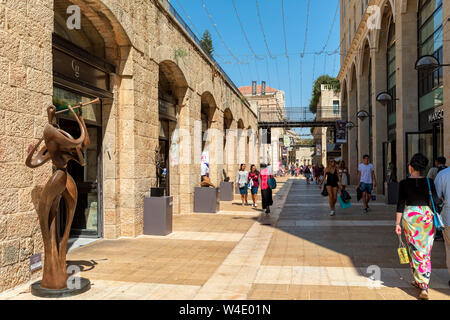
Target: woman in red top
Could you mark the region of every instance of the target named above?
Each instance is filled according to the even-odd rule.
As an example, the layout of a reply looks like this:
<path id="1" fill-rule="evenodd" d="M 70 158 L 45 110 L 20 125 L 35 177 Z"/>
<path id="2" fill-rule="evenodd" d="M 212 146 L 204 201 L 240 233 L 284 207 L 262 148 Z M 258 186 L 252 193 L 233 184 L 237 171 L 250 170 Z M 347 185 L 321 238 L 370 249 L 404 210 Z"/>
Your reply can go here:
<path id="1" fill-rule="evenodd" d="M 249 176 L 249 183 L 251 180 L 252 185 L 251 189 L 251 193 L 253 202 L 253 207 L 257 207 L 257 198 L 259 186 L 259 181 L 260 173 L 256 170 L 256 166 L 255 165 L 251 165 Z"/>
<path id="2" fill-rule="evenodd" d="M 266 164 L 261 164 L 260 181 L 262 199 L 262 203 L 263 209 L 266 209 L 265 213 L 268 214 L 270 213 L 270 206 L 273 206 L 272 191 L 270 187 L 269 188 L 268 179 L 273 178 L 272 169 L 268 168 Z"/>

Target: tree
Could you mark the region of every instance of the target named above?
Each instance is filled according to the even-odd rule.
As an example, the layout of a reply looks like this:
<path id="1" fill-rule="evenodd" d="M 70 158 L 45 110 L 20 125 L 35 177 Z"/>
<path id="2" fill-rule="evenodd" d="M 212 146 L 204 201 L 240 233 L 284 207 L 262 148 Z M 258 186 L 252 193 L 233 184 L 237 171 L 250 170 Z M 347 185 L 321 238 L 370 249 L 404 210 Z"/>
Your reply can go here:
<path id="1" fill-rule="evenodd" d="M 340 83 L 338 79 L 330 76 L 328 75 L 323 75 L 316 79 L 314 83 L 313 88 L 312 97 L 310 101 L 310 105 L 309 107 L 311 112 L 315 114 L 317 111 L 317 105 L 319 101 L 321 94 L 321 85 L 324 84 L 330 85 L 334 87 L 335 91 L 339 92 L 340 90 Z"/>
<path id="2" fill-rule="evenodd" d="M 201 47 L 208 53 L 212 56 L 214 51 L 213 43 L 212 41 L 212 37 L 209 31 L 207 30 L 205 30 L 204 34 L 203 32 L 202 38 L 200 41 Z"/>

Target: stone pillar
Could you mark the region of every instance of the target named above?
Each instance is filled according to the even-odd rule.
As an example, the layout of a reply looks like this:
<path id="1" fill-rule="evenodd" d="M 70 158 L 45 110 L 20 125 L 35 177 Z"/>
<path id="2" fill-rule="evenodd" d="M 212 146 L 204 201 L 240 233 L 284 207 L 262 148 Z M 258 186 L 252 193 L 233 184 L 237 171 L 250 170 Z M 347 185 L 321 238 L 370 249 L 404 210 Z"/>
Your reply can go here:
<path id="1" fill-rule="evenodd" d="M 373 115 L 373 149 L 372 153 L 373 157 L 373 161 L 377 182 L 377 193 L 382 193 L 383 189 L 383 143 L 387 141 L 387 107 L 377 102 L 376 98 L 379 93 L 386 91 L 386 51 L 381 49 L 372 53 L 372 90 L 374 94 L 372 95 Z"/>
<path id="2" fill-rule="evenodd" d="M 358 136 L 358 128 L 354 128 L 348 131 L 348 166 L 350 177 L 350 184 L 357 184 L 358 153 L 358 146 L 357 142 Z M 356 92 L 357 88 L 357 79 L 352 79 L 353 83 L 350 88 L 348 104 L 348 120 L 354 122 L 357 126 L 357 121 L 355 120 L 355 116 L 357 112 L 357 96 Z M 356 74 L 353 76 L 356 77 Z"/>
<path id="3" fill-rule="evenodd" d="M 362 161 L 362 156 L 366 154 L 371 154 L 371 150 L 369 150 L 370 145 L 369 140 L 369 127 L 370 119 L 365 119 L 364 121 L 360 121 L 354 114 L 355 118 L 358 127 L 358 143 L 359 157 Z M 368 85 L 368 72 L 361 72 L 358 83 L 358 98 L 359 102 L 358 104 L 359 108 L 356 112 L 363 110 L 369 112 L 369 106 Z M 361 68 L 368 70 L 368 66 L 362 66 Z"/>
<path id="4" fill-rule="evenodd" d="M 271 163 L 274 173 L 278 172 L 280 168 L 280 162 L 281 158 L 280 149 L 280 145 L 279 140 L 282 134 L 282 129 L 272 129 L 271 144 L 271 159 L 269 159 L 270 164 Z"/>
<path id="5" fill-rule="evenodd" d="M 236 146 L 237 140 L 237 123 L 234 119 L 226 133 L 226 144 L 224 152 L 225 165 L 228 174 L 233 181 L 236 175 L 238 168 L 236 150 L 237 150 Z"/>
<path id="6" fill-rule="evenodd" d="M 408 11 L 397 15 L 396 20 L 396 62 L 397 66 L 396 79 L 397 86 L 396 90 L 398 99 L 397 104 L 396 116 L 397 128 L 397 177 L 400 181 L 406 177 L 406 166 L 408 159 L 406 159 L 406 141 L 405 132 L 413 132 L 418 131 L 418 73 L 415 69 L 415 63 L 417 59 L 417 32 L 417 11 L 410 5 Z"/>
<path id="7" fill-rule="evenodd" d="M 211 127 L 208 131 L 208 135 L 206 144 L 206 148 L 209 152 L 210 156 L 210 178 L 212 182 L 216 186 L 220 184 L 220 181 L 223 181 L 223 176 L 222 171 L 224 162 L 223 159 L 223 138 L 224 132 L 219 128 L 223 128 L 223 117 L 219 117 L 220 113 L 216 107 L 212 120 L 212 124 Z"/>
<path id="8" fill-rule="evenodd" d="M 247 150 L 247 130 L 243 128 L 238 128 L 237 133 L 237 157 L 238 165 L 243 164 L 241 163 L 247 164 L 247 159 L 246 155 L 248 151 Z"/>
<path id="9" fill-rule="evenodd" d="M 450 103 L 449 99 L 450 95 L 450 67 L 444 67 L 444 86 L 443 91 L 444 99 L 444 103 L 443 107 L 444 111 L 444 153 L 447 159 L 447 162 L 450 163 Z M 443 40 L 444 64 L 450 64 L 450 23 L 447 23 L 448 19 L 450 19 L 450 5 L 449 1 L 443 1 L 443 23 L 444 27 L 443 34 Z"/>

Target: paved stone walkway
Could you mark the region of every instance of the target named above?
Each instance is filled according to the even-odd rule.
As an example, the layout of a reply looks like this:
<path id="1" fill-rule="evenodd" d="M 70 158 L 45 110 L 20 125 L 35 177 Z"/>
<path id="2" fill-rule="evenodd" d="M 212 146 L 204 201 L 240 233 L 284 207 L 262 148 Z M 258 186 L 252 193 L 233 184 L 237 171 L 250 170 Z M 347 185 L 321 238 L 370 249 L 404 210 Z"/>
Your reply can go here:
<path id="1" fill-rule="evenodd" d="M 308 185 L 301 179 L 280 179 L 272 214 L 268 217 L 253 208 L 240 206 L 237 196 L 235 202 L 222 203 L 220 215 L 204 214 L 174 216 L 174 232 L 166 237 L 142 236 L 136 239 L 121 239 L 113 241 L 99 241 L 71 251 L 68 255 L 69 265 L 81 267 L 81 276 L 91 279 L 93 289 L 72 299 L 194 299 L 198 300 L 269 299 L 415 299 L 419 292 L 408 283 L 412 280 L 409 268 L 398 263 L 397 252 L 397 238 L 393 231 L 395 207 L 384 205 L 382 197 L 372 204 L 369 214 L 363 214 L 361 204 L 355 203 L 351 209 L 337 210 L 337 216 L 330 217 L 326 198 L 322 197 L 317 185 Z M 432 299 L 450 299 L 449 275 L 445 266 L 444 243 L 436 241 L 432 255 L 433 268 L 430 294 Z M 29 294 L 29 283 L 0 294 L 0 299 L 38 299 Z M 355 199 L 354 190 L 349 190 Z"/>

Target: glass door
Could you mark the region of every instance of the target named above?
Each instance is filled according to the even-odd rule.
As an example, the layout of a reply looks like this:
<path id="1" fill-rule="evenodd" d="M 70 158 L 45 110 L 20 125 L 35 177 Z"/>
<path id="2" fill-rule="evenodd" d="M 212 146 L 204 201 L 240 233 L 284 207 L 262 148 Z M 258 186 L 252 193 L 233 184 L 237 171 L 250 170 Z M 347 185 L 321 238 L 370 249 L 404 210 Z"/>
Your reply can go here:
<path id="1" fill-rule="evenodd" d="M 88 237 L 97 238 L 102 237 L 102 207 L 101 180 L 102 167 L 101 150 L 102 138 L 101 115 L 101 104 L 98 105 L 93 105 L 83 109 L 83 116 L 85 120 L 90 140 L 90 144 L 84 155 L 86 164 L 84 167 L 74 161 L 69 161 L 67 168 L 68 172 L 73 178 L 77 186 L 78 194 L 77 206 L 72 224 L 70 237 Z M 62 109 L 68 104 L 75 105 L 79 102 L 86 102 L 92 100 L 92 97 L 87 97 L 62 89 L 54 88 L 54 93 L 53 102 L 57 109 Z M 57 116 L 57 122 L 61 129 L 69 133 L 75 138 L 80 136 L 80 129 L 78 124 L 70 113 L 64 113 Z M 62 228 L 65 224 L 65 214 L 60 214 L 60 231 L 63 232 Z M 64 201 L 61 201 L 60 208 L 60 212 L 65 212 L 65 206 Z"/>
<path id="2" fill-rule="evenodd" d="M 430 130 L 430 132 L 418 132 L 406 133 L 406 156 L 405 163 L 408 163 L 414 154 L 418 153 L 422 153 L 429 159 L 429 163 L 427 169 L 421 174 L 426 174 L 433 165 L 433 134 Z M 406 167 L 406 175 L 409 175 L 408 167 Z"/>

